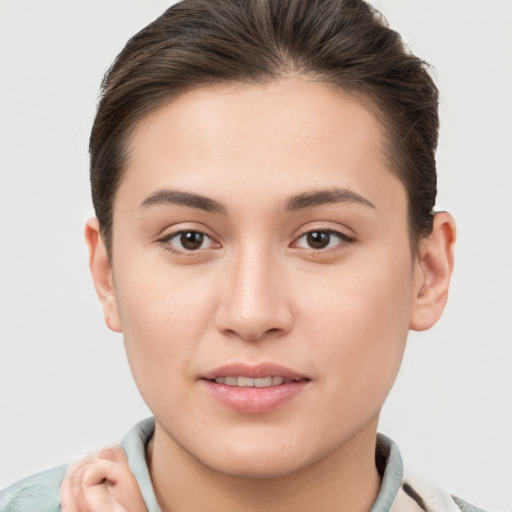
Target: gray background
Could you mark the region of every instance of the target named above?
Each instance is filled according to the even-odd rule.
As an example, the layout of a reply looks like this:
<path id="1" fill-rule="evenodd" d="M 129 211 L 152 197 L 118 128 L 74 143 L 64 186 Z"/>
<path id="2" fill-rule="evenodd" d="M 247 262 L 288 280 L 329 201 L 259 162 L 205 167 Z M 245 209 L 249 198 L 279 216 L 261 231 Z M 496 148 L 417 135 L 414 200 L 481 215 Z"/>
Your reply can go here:
<path id="1" fill-rule="evenodd" d="M 107 331 L 89 277 L 83 231 L 84 221 L 91 215 L 87 171 L 87 141 L 101 77 L 128 37 L 162 12 L 169 2 L 158 0 L 0 0 L 0 487 L 38 470 L 69 461 L 109 443 L 117 442 L 133 423 L 149 414 L 132 381 L 119 336 Z M 442 97 L 442 128 L 439 152 L 439 208 L 451 210 L 457 220 L 459 236 L 451 297 L 444 318 L 429 333 L 412 333 L 400 377 L 384 409 L 380 430 L 398 442 L 407 465 L 476 503 L 498 511 L 512 509 L 512 175 L 510 160 L 512 141 L 512 2 L 508 0 L 378 0 L 374 1 L 417 54 L 434 64 Z"/>

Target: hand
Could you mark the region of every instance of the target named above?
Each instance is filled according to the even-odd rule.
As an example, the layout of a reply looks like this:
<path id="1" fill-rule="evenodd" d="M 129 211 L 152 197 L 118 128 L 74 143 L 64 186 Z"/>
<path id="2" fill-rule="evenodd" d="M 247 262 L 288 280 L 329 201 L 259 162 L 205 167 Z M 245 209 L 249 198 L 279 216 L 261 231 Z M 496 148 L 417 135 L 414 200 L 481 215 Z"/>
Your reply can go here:
<path id="1" fill-rule="evenodd" d="M 115 447 L 103 450 L 97 454 L 87 456 L 73 464 L 67 471 L 60 488 L 61 506 L 63 512 L 147 512 L 146 507 L 137 482 L 129 467 L 125 452 L 120 445 Z"/>

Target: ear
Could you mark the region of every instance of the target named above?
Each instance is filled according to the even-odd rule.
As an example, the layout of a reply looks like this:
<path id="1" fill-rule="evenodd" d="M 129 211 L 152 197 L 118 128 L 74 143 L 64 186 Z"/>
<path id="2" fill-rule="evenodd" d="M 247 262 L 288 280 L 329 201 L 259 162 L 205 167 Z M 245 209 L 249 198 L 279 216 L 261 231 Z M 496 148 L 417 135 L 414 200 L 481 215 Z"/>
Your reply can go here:
<path id="1" fill-rule="evenodd" d="M 105 245 L 101 235 L 98 219 L 94 217 L 87 222 L 85 230 L 85 236 L 89 250 L 89 264 L 95 288 L 102 307 L 106 324 L 113 331 L 118 332 L 122 332 L 121 324 L 113 281 L 111 265 Z"/>
<path id="2" fill-rule="evenodd" d="M 410 324 L 410 328 L 417 331 L 429 329 L 438 321 L 446 305 L 450 281 L 454 263 L 454 247 L 456 236 L 456 230 L 454 220 L 448 212 L 440 212 L 435 214 L 433 222 L 433 228 L 430 236 L 421 241 L 415 269 L 415 295 L 413 299 L 413 305 Z"/>

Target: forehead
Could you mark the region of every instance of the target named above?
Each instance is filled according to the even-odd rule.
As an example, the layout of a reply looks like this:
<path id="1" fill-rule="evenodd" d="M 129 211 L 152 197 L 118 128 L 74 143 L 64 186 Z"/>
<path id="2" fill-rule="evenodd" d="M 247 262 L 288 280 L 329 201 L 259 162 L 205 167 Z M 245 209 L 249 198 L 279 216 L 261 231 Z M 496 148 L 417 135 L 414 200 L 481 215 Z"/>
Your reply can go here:
<path id="1" fill-rule="evenodd" d="M 297 146 L 306 149 L 304 143 L 307 139 L 311 146 L 315 144 L 327 146 L 333 139 L 350 141 L 359 145 L 373 146 L 379 151 L 383 134 L 377 118 L 354 95 L 323 82 L 311 82 L 296 78 L 254 85 L 234 84 L 223 84 L 196 89 L 177 96 L 166 105 L 149 114 L 138 125 L 131 143 L 143 151 L 145 143 L 165 136 L 176 145 L 183 143 L 204 145 L 225 155 L 236 154 L 237 147 L 230 142 L 250 137 L 253 148 L 274 146 L 278 134 L 281 143 L 296 141 Z"/>
<path id="2" fill-rule="evenodd" d="M 384 136 L 382 126 L 374 115 L 351 95 L 324 83 L 310 82 L 297 78 L 255 85 L 226 84 L 201 88 L 178 96 L 143 119 L 136 128 L 130 142 L 126 170 L 118 195 L 150 193 L 159 188 L 170 187 L 193 188 L 197 192 L 220 199 L 231 199 L 227 191 L 235 189 L 247 197 L 260 193 L 268 197 L 271 192 L 282 196 L 295 194 L 315 188 L 335 186 L 348 187 L 361 194 L 364 189 L 377 189 L 382 178 L 402 187 L 389 170 L 383 152 Z"/>

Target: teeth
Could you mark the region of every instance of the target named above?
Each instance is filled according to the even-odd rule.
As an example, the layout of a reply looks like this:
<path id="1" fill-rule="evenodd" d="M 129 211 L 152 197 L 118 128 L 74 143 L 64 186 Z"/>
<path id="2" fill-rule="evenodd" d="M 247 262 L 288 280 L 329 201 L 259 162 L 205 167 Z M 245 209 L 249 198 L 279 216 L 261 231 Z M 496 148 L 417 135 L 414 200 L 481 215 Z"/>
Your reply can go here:
<path id="1" fill-rule="evenodd" d="M 248 377 L 238 377 L 237 382 L 237 386 L 240 387 L 254 387 L 255 381 L 256 380 Z"/>
<path id="2" fill-rule="evenodd" d="M 272 385 L 272 377 L 267 377 L 265 378 L 260 378 L 254 379 L 254 387 L 260 388 L 264 387 L 268 387 Z"/>
<path id="3" fill-rule="evenodd" d="M 282 377 L 276 376 L 272 377 L 256 378 L 251 378 L 243 376 L 229 376 L 227 377 L 219 377 L 215 379 L 215 383 L 224 384 L 229 386 L 246 387 L 253 387 L 260 388 L 273 386 L 277 386 L 283 384 L 286 380 Z"/>

